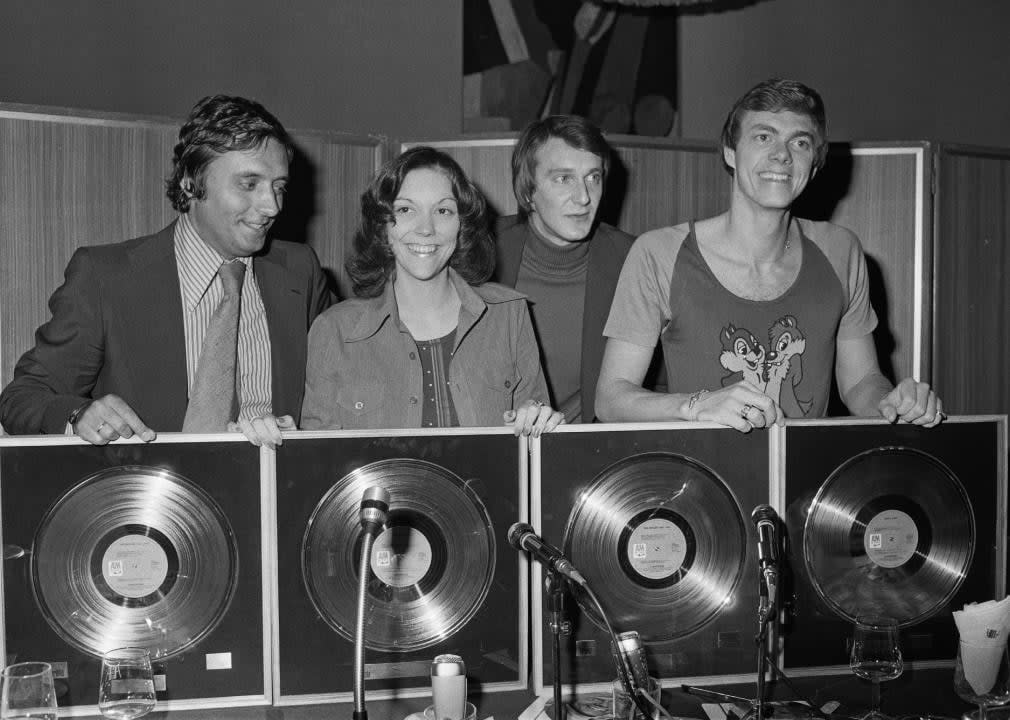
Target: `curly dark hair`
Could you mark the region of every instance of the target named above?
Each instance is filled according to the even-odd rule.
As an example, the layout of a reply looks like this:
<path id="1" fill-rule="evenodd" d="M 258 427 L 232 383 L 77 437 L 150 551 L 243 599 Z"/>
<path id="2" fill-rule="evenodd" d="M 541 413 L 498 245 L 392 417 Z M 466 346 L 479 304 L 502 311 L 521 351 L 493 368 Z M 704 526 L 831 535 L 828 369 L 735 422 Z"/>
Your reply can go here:
<path id="1" fill-rule="evenodd" d="M 214 159 L 228 151 L 242 151 L 259 148 L 272 138 L 284 147 L 290 162 L 294 149 L 293 142 L 281 123 L 259 103 L 240 97 L 216 95 L 203 98 L 194 107 L 179 132 L 179 139 L 173 150 L 173 169 L 166 181 L 168 197 L 174 209 L 181 213 L 188 212 L 191 198 L 203 199 L 206 191 L 205 182 L 206 170 Z"/>
<path id="2" fill-rule="evenodd" d="M 740 137 L 740 126 L 745 113 L 751 111 L 757 112 L 766 111 L 774 112 L 789 111 L 809 117 L 814 123 L 818 133 L 814 162 L 814 169 L 820 169 L 824 165 L 828 149 L 825 106 L 821 97 L 817 91 L 797 81 L 776 78 L 772 78 L 759 83 L 737 100 L 727 117 L 722 130 L 721 143 L 724 148 L 735 149 Z M 731 174 L 733 169 L 727 167 Z"/>
<path id="3" fill-rule="evenodd" d="M 352 255 L 344 265 L 351 279 L 354 295 L 367 298 L 379 296 L 395 273 L 395 259 L 388 240 L 388 228 L 394 221 L 393 204 L 407 175 L 413 170 L 432 169 L 442 172 L 449 178 L 458 209 L 460 228 L 457 245 L 448 264 L 471 285 L 479 285 L 488 280 L 495 267 L 494 241 L 489 231 L 489 215 L 485 198 L 451 156 L 430 146 L 416 146 L 383 165 L 361 197 L 361 219 L 353 241 Z"/>
<path id="4" fill-rule="evenodd" d="M 511 161 L 513 188 L 520 214 L 526 216 L 532 211 L 532 197 L 536 188 L 537 151 L 552 138 L 559 138 L 571 147 L 597 155 L 601 160 L 604 179 L 609 171 L 611 149 L 600 130 L 583 117 L 575 115 L 554 115 L 533 122 L 523 130 L 514 149 Z"/>

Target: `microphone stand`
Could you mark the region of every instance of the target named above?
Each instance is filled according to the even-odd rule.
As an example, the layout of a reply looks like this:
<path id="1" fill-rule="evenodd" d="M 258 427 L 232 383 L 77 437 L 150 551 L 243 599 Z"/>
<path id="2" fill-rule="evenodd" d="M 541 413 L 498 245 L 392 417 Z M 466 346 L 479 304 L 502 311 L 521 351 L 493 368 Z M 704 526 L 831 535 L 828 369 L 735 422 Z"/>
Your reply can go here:
<path id="1" fill-rule="evenodd" d="M 354 707 L 352 720 L 367 720 L 368 715 L 365 706 L 364 677 L 364 619 L 368 581 L 371 569 L 370 560 L 375 539 L 385 524 L 389 507 L 389 495 L 382 487 L 374 486 L 366 489 L 363 494 L 360 513 L 361 533 L 361 553 L 359 563 L 359 581 L 356 610 L 353 682 L 353 693 Z"/>
<path id="2" fill-rule="evenodd" d="M 359 565 L 359 583 L 357 599 L 355 633 L 353 691 L 354 701 L 353 720 L 367 720 L 368 716 L 365 706 L 364 689 L 364 617 L 368 579 L 370 571 L 370 558 L 375 537 L 374 533 L 370 532 L 366 529 L 362 531 L 361 555 Z"/>
<path id="3" fill-rule="evenodd" d="M 759 569 L 760 596 L 758 612 L 758 630 L 755 640 L 758 653 L 758 670 L 756 686 L 756 699 L 754 709 L 756 720 L 764 720 L 766 699 L 766 679 L 768 660 L 766 649 L 768 633 L 768 626 L 775 619 L 778 576 L 778 564 L 777 559 L 773 566 Z"/>
<path id="4" fill-rule="evenodd" d="M 561 657 L 561 636 L 571 632 L 571 624 L 564 616 L 564 579 L 552 570 L 547 569 L 544 582 L 545 592 L 549 598 L 550 616 L 549 625 L 553 635 L 553 644 L 552 655 L 554 671 L 553 676 L 553 694 L 555 710 L 555 720 L 565 720 L 565 710 L 562 700 Z"/>

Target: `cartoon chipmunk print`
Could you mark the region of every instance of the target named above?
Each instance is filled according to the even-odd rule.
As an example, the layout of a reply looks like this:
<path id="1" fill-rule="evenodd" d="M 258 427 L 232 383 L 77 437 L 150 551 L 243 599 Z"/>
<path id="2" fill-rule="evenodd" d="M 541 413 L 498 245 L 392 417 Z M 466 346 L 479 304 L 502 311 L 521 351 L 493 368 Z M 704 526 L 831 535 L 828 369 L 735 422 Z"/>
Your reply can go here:
<path id="1" fill-rule="evenodd" d="M 767 381 L 765 389 L 765 393 L 779 404 L 786 417 L 803 417 L 808 413 L 813 403 L 811 399 L 801 399 L 797 396 L 796 389 L 803 379 L 802 356 L 806 346 L 806 340 L 794 316 L 787 315 L 775 321 L 769 330 L 769 351 L 765 354 L 764 365 L 764 374 Z"/>
<path id="2" fill-rule="evenodd" d="M 720 337 L 722 348 L 720 355 L 720 365 L 730 373 L 721 378 L 722 387 L 726 387 L 745 379 L 763 392 L 766 384 L 764 376 L 765 349 L 758 339 L 749 330 L 742 328 L 738 329 L 731 322 L 721 330 Z"/>

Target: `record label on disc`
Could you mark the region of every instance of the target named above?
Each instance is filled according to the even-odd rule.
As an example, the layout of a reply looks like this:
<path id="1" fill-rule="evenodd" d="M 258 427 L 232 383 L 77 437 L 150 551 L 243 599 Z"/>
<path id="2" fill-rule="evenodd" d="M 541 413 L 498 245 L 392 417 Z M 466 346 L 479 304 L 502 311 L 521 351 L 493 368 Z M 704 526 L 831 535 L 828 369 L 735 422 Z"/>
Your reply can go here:
<path id="1" fill-rule="evenodd" d="M 632 531 L 627 548 L 629 565 L 641 576 L 654 580 L 666 580 L 681 571 L 687 554 L 687 542 L 684 534 L 674 522 L 663 518 L 658 518 L 644 522 Z"/>
<path id="2" fill-rule="evenodd" d="M 877 565 L 886 568 L 896 568 L 902 566 L 913 557 L 919 542 L 918 528 L 910 515 L 899 510 L 886 510 L 875 515 L 867 524 L 864 534 L 864 545 L 868 558 Z"/>
<path id="3" fill-rule="evenodd" d="M 142 535 L 130 534 L 113 541 L 104 554 L 102 562 L 103 577 L 110 588 L 121 596 L 132 598 L 141 598 L 150 595 L 161 587 L 168 575 L 168 559 L 164 550 L 155 540 Z"/>
<path id="4" fill-rule="evenodd" d="M 394 526 L 384 530 L 375 540 L 371 558 L 372 571 L 384 584 L 398 588 L 416 586 L 428 572 L 432 563 L 432 551 L 431 544 L 425 535 L 415 528 L 404 526 Z"/>

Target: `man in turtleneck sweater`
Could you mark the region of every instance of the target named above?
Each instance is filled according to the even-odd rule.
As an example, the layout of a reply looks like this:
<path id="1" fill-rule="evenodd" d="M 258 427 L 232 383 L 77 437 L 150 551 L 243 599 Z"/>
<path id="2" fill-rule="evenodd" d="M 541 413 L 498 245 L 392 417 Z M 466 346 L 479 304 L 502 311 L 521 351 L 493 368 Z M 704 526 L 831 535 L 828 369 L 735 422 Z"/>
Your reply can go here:
<path id="1" fill-rule="evenodd" d="M 501 218 L 497 225 L 497 267 L 494 280 L 515 288 L 528 296 L 554 407 L 563 412 L 568 422 L 591 422 L 594 418 L 595 389 L 604 351 L 603 331 L 623 262 L 633 242 L 633 237 L 611 226 L 595 221 L 609 164 L 610 149 L 599 130 L 580 116 L 552 116 L 528 125 L 519 138 L 512 157 L 513 183 L 520 214 Z"/>

